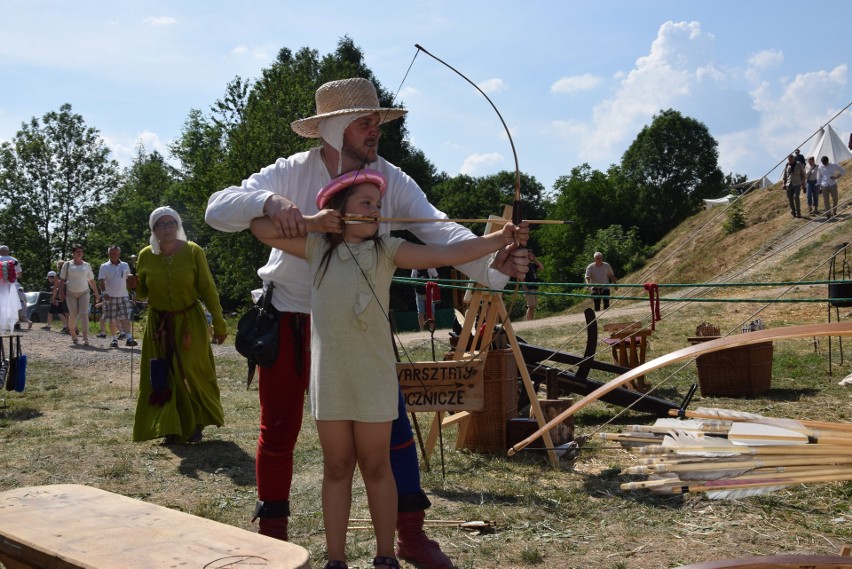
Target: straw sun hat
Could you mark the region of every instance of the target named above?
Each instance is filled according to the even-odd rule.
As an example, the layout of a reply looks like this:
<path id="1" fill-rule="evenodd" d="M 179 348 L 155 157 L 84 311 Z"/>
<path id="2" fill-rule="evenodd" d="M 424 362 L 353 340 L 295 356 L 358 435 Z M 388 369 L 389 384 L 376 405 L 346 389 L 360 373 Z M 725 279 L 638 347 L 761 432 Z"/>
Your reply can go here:
<path id="1" fill-rule="evenodd" d="M 298 134 L 307 138 L 320 138 L 319 124 L 322 119 L 349 114 L 359 114 L 379 112 L 381 124 L 397 119 L 404 115 L 408 110 L 397 108 L 384 108 L 380 106 L 374 85 L 368 80 L 361 78 L 352 78 L 325 83 L 318 88 L 315 95 L 317 112 L 314 116 L 292 122 L 290 127 Z"/>

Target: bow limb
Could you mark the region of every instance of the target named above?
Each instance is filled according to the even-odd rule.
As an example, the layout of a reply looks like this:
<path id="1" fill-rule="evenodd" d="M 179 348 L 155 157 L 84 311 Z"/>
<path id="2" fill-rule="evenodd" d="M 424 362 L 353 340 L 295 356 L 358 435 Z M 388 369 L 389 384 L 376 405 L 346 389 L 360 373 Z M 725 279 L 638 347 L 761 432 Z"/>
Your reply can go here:
<path id="1" fill-rule="evenodd" d="M 483 90 L 466 76 L 451 65 L 436 56 L 418 44 L 414 44 L 416 48 L 450 69 L 474 87 L 489 103 L 497 115 L 503 126 L 510 144 L 513 155 L 515 167 L 515 193 L 513 207 L 512 221 L 517 227 L 523 219 L 521 198 L 520 175 L 519 164 L 517 154 L 510 131 L 504 119 L 494 103 Z"/>
<path id="2" fill-rule="evenodd" d="M 680 361 L 729 348 L 754 344 L 769 341 L 804 337 L 847 336 L 852 335 L 852 322 L 836 322 L 834 323 L 806 325 L 769 329 L 742 334 L 728 336 L 680 349 L 645 363 L 617 377 L 594 391 L 561 413 L 528 437 L 511 447 L 508 452 L 510 457 L 527 446 L 577 412 L 606 394 L 649 372 Z"/>

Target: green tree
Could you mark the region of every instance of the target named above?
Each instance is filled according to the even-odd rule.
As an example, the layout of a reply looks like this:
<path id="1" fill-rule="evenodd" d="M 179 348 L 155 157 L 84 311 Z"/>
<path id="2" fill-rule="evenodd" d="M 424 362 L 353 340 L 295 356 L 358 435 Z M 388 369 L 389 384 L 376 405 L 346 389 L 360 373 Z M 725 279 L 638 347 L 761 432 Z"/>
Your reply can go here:
<path id="1" fill-rule="evenodd" d="M 44 274 L 54 259 L 69 257 L 71 243 L 78 241 L 85 243 L 93 222 L 95 209 L 109 198 L 117 186 L 120 178 L 118 166 L 109 156 L 109 151 L 95 128 L 86 126 L 81 115 L 73 113 L 71 105 L 66 103 L 59 110 L 46 113 L 41 120 L 34 117 L 18 131 L 12 141 L 0 144 L 0 206 L 7 221 L 13 219 L 25 229 L 16 233 L 22 241 L 9 244 L 17 253 L 27 271 Z"/>
<path id="2" fill-rule="evenodd" d="M 496 174 L 480 177 L 461 175 L 444 179 L 434 185 L 428 195 L 432 204 L 452 218 L 487 218 L 491 215 L 502 216 L 504 207 L 512 205 L 515 197 L 515 172 L 502 171 Z M 546 212 L 544 206 L 544 187 L 532 176 L 521 173 L 520 178 L 523 218 L 528 219 L 542 219 Z M 474 233 L 481 234 L 484 230 L 484 224 L 469 225 Z"/>
<path id="3" fill-rule="evenodd" d="M 384 106 L 392 105 L 393 97 L 383 89 L 364 62 L 363 53 L 349 37 L 339 40 L 336 51 L 322 57 L 314 50 L 303 48 L 294 53 L 285 48 L 280 50 L 274 63 L 252 84 L 237 77 L 227 85 L 225 95 L 213 105 L 208 115 L 196 110 L 191 112 L 179 139 L 172 145 L 172 152 L 180 162 L 181 178 L 170 195 L 173 205 L 180 205 L 190 221 L 197 226 L 197 239 L 205 248 L 225 306 L 233 308 L 248 301 L 248 291 L 261 285 L 255 271 L 267 261 L 268 249 L 246 232 L 227 234 L 215 231 L 203 224 L 203 213 L 210 194 L 226 187 L 240 184 L 243 179 L 278 159 L 317 146 L 320 141 L 301 138 L 290 129 L 290 122 L 315 114 L 315 90 L 327 81 L 353 77 L 367 78 L 376 85 L 380 103 Z M 434 168 L 424 155 L 408 143 L 404 118 L 382 126 L 381 155 L 402 168 L 427 191 L 438 177 Z"/>
<path id="4" fill-rule="evenodd" d="M 590 168 L 587 163 L 573 169 L 570 175 L 559 177 L 554 185 L 555 199 L 548 209 L 547 214 L 549 218 L 567 220 L 569 225 L 552 225 L 544 226 L 537 231 L 537 241 L 541 248 L 540 256 L 547 268 L 544 272 L 545 280 L 552 282 L 582 282 L 582 276 L 573 271 L 575 260 L 582 252 L 587 236 L 593 235 L 599 228 L 608 226 L 629 215 L 629 208 L 620 208 L 618 193 L 608 174 Z"/>
<path id="5" fill-rule="evenodd" d="M 122 255 L 125 260 L 148 244 L 147 238 L 150 234 L 148 226 L 148 220 L 152 210 L 162 205 L 169 205 L 166 199 L 177 180 L 178 174 L 174 167 L 168 164 L 163 156 L 155 151 L 148 155 L 141 144 L 136 150 L 136 154 L 132 163 L 124 172 L 122 183 L 106 203 L 100 205 L 93 209 L 93 227 L 88 236 L 88 246 L 95 251 L 88 253 L 91 258 L 105 259 L 107 255 L 107 247 L 114 244 L 122 248 Z M 193 227 L 187 227 L 187 234 L 194 240 Z"/>
<path id="6" fill-rule="evenodd" d="M 630 204 L 645 243 L 654 243 L 688 217 L 700 210 L 704 198 L 718 197 L 723 188 L 723 175 L 718 166 L 717 143 L 702 122 L 683 116 L 677 111 L 669 109 L 654 116 L 651 125 L 644 127 L 622 157 L 618 186 Z"/>
<path id="7" fill-rule="evenodd" d="M 591 263 L 595 252 L 601 252 L 605 261 L 611 265 L 617 277 L 634 272 L 643 266 L 650 253 L 649 248 L 641 240 L 637 228 L 633 227 L 626 229 L 620 225 L 616 224 L 598 230 L 585 241 L 583 249 L 572 268 L 572 273 L 578 275 L 582 282 L 587 266 Z"/>
<path id="8" fill-rule="evenodd" d="M 725 234 L 729 235 L 739 231 L 747 227 L 747 221 L 742 206 L 742 202 L 739 200 L 735 200 L 728 206 L 726 214 L 726 220 L 722 223 L 722 227 Z"/>

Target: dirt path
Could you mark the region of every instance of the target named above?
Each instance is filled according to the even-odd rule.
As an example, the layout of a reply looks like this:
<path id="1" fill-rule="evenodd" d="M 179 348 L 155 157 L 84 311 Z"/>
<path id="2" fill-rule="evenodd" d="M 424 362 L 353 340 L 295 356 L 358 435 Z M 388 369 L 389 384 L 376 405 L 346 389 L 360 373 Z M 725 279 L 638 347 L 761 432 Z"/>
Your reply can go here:
<path id="1" fill-rule="evenodd" d="M 136 347 L 126 347 L 123 341 L 119 342 L 120 348 L 109 348 L 110 338 L 95 338 L 96 327 L 89 337 L 90 346 L 83 346 L 81 336 L 77 345 L 72 344 L 70 336 L 59 332 L 59 326 L 55 325 L 51 331 L 42 330 L 38 323 L 30 330 L 22 330 L 21 335 L 22 351 L 28 355 L 29 361 L 40 360 L 78 369 L 87 370 L 92 374 L 98 374 L 107 381 L 126 380 L 129 376 L 132 367 L 135 379 L 138 380 L 138 372 L 141 353 L 141 342 L 142 330 L 138 325 L 133 328 L 140 345 Z M 213 345 L 214 355 L 237 355 L 232 342 L 221 346 Z"/>

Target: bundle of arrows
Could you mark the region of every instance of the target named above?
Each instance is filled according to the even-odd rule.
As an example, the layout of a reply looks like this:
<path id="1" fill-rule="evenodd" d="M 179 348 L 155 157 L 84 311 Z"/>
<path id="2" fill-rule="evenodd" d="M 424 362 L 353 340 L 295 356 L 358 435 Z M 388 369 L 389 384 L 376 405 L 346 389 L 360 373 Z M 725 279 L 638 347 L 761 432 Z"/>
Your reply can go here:
<path id="1" fill-rule="evenodd" d="M 716 408 L 700 408 L 695 411 L 679 412 L 684 418 L 659 419 L 652 425 L 632 425 L 618 433 L 600 433 L 601 439 L 619 442 L 622 446 L 644 456 L 626 470 L 628 474 L 648 475 L 647 480 L 623 483 L 621 490 L 647 489 L 657 493 L 674 494 L 704 492 L 710 499 L 734 499 L 769 493 L 792 485 L 852 480 L 852 424 L 794 420 Z"/>

